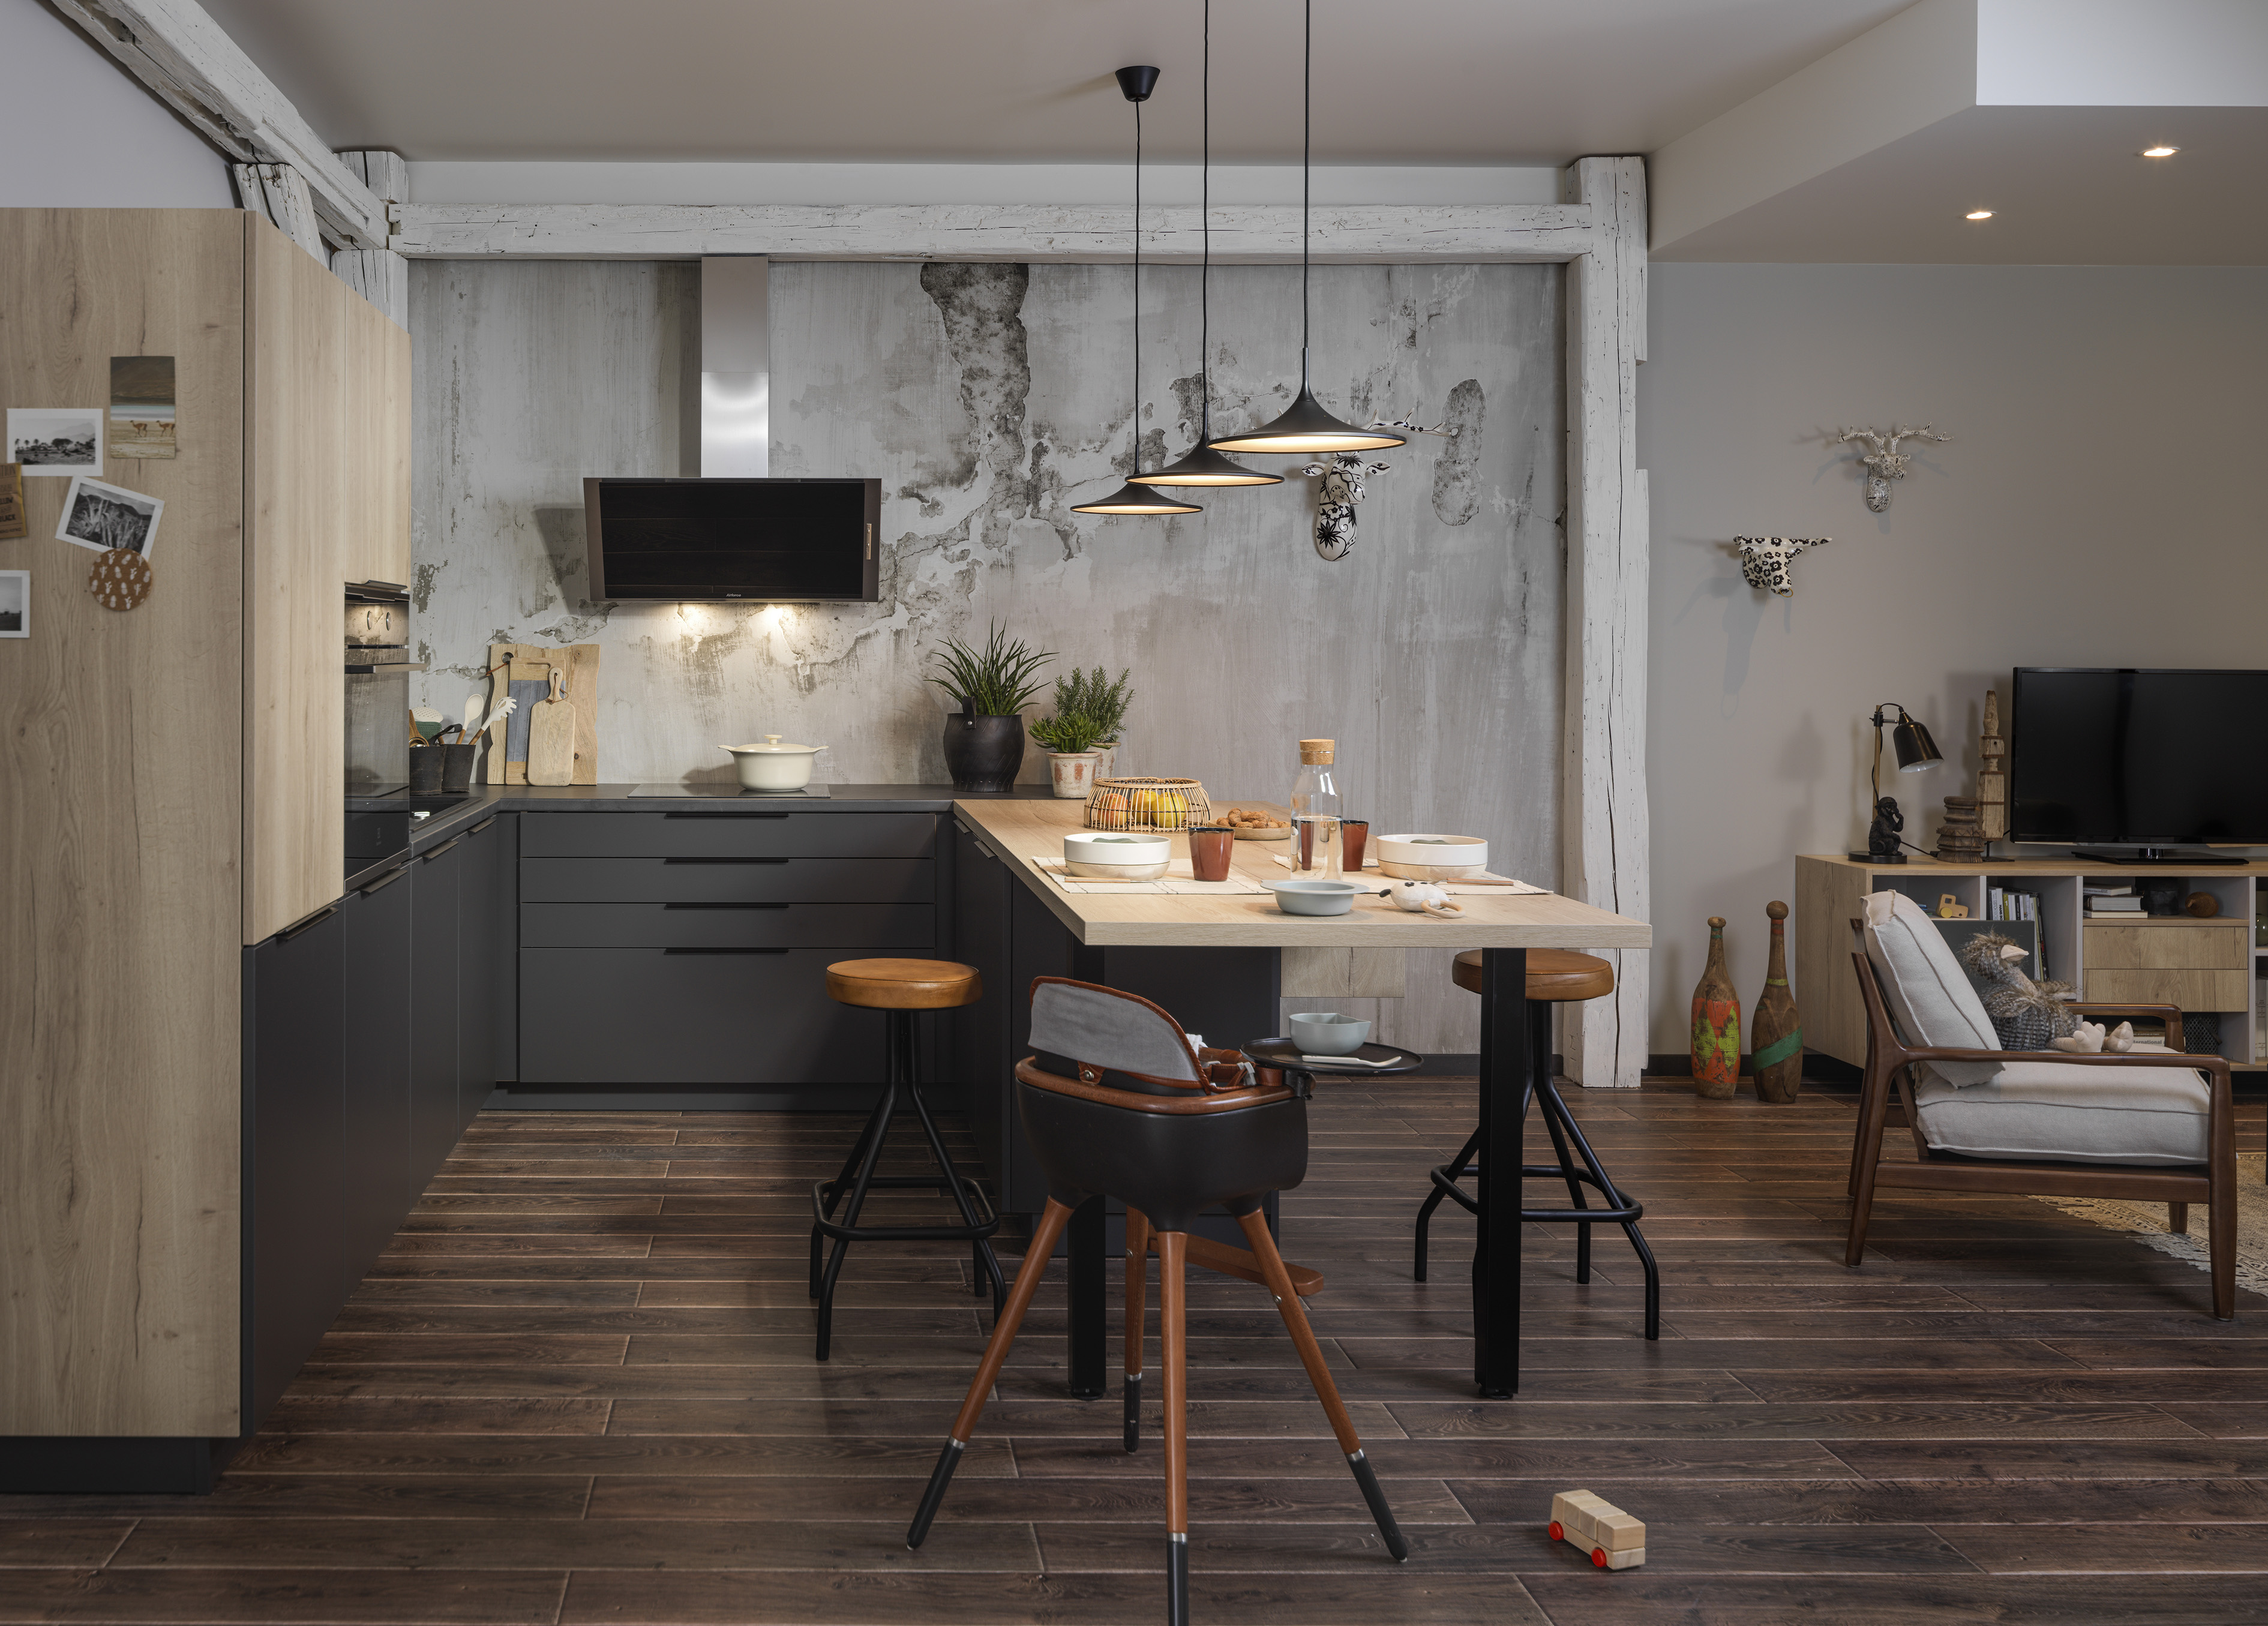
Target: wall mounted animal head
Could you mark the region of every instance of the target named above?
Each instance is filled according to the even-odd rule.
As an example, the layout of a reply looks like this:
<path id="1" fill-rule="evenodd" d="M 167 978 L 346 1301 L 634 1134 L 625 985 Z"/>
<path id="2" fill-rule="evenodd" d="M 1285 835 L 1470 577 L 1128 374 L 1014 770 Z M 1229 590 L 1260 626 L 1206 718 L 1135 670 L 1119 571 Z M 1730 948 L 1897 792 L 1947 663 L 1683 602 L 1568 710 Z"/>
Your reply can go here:
<path id="1" fill-rule="evenodd" d="M 1314 529 L 1314 544 L 1319 555 L 1327 560 L 1344 559 L 1353 547 L 1356 520 L 1355 507 L 1366 496 L 1365 480 L 1370 475 L 1388 471 L 1391 464 L 1366 461 L 1361 453 L 1343 452 L 1330 454 L 1328 460 L 1304 465 L 1300 473 L 1321 479 L 1318 511 Z M 1407 420 L 1375 420 L 1365 427 L 1454 438 L 1458 430 L 1440 425 L 1425 427 Z"/>
<path id="2" fill-rule="evenodd" d="M 1831 538 L 1735 537 L 1743 576 L 1749 585 L 1784 597 L 1792 596 L 1791 561 L 1797 553 L 1831 542 Z"/>
<path id="3" fill-rule="evenodd" d="M 1844 428 L 1834 438 L 1833 445 L 1864 440 L 1872 450 L 1860 455 L 1859 461 L 1867 470 L 1865 503 L 1870 511 L 1881 513 L 1890 505 L 1892 489 L 1889 482 L 1904 478 L 1914 453 L 1901 453 L 1897 449 L 1900 441 L 1905 439 L 1951 442 L 1953 437 L 1935 434 L 1927 424 L 1914 429 L 1901 425 L 1887 432 L 1873 429 Z"/>

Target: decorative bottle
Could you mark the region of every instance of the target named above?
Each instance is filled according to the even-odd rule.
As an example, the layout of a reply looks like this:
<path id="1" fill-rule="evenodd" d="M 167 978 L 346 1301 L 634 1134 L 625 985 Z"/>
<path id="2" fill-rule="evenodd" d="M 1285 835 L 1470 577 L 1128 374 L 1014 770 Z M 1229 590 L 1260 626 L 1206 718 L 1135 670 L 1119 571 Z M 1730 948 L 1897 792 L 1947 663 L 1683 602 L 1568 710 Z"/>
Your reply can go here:
<path id="1" fill-rule="evenodd" d="M 1300 740 L 1300 766 L 1288 800 L 1292 818 L 1293 876 L 1302 879 L 1339 879 L 1343 872 L 1340 829 L 1342 803 L 1334 778 L 1335 741 L 1327 738 Z"/>
<path id="2" fill-rule="evenodd" d="M 1802 1073 L 1802 1036 L 1800 1020 L 1788 984 L 1785 958 L 1785 922 L 1789 911 L 1785 902 L 1775 901 L 1767 905 L 1771 938 L 1766 983 L 1754 1010 L 1749 1035 L 1753 1048 L 1752 1070 L 1758 1099 L 1768 1102 L 1783 1103 L 1793 1100 L 1800 1090 Z"/>
<path id="3" fill-rule="evenodd" d="M 1742 1039 L 1741 1005 L 1727 971 L 1723 940 L 1724 917 L 1710 916 L 1711 938 L 1707 963 L 1693 996 L 1691 1012 L 1690 1067 L 1697 1095 L 1705 1099 L 1727 1100 L 1734 1097 L 1739 1075 Z"/>

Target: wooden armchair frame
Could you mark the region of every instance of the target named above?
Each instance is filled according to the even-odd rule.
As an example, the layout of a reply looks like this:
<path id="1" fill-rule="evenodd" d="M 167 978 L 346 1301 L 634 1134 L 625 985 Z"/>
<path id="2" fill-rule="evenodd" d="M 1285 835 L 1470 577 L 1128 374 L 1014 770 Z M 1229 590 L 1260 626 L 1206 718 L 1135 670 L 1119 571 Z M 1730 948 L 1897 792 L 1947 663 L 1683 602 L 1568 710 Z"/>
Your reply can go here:
<path id="1" fill-rule="evenodd" d="M 2170 1231 L 2185 1232 L 2190 1203 L 2206 1203 L 2213 1313 L 2219 1320 L 2234 1320 L 2236 1225 L 2234 1109 L 2229 1063 L 2217 1056 L 2191 1056 L 2182 1050 L 2181 1012 L 2175 1005 L 2079 1003 L 2076 1008 L 2090 1015 L 2163 1018 L 2170 1053 L 2080 1054 L 1906 1046 L 1891 1024 L 1874 968 L 1862 951 L 1852 955 L 1867 1019 L 1868 1043 L 1850 1180 L 1851 1213 L 1845 1262 L 1855 1269 L 1862 1261 L 1874 1192 L 1881 1187 L 2168 1203 Z M 1923 1132 L 1908 1068 L 1929 1061 L 2004 1063 L 2028 1059 L 2081 1065 L 2182 1068 L 2207 1074 L 2210 1089 L 2206 1162 L 2201 1166 L 2129 1166 L 1973 1158 L 1933 1151 Z M 1905 1107 L 1918 1159 L 1915 1164 L 1881 1162 L 1881 1144 L 1892 1088 L 1906 1078 Z"/>

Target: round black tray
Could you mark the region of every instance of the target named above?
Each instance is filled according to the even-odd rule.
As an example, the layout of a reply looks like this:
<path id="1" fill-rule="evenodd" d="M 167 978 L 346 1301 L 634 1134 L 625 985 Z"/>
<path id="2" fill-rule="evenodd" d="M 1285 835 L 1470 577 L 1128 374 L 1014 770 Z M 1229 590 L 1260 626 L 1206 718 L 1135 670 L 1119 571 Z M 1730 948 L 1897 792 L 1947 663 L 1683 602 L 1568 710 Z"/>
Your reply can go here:
<path id="1" fill-rule="evenodd" d="M 1336 1076 L 1388 1076 L 1417 1071 L 1425 1064 L 1425 1056 L 1405 1048 L 1366 1043 L 1353 1056 L 1377 1062 L 1397 1056 L 1403 1059 L 1395 1064 L 1380 1067 L 1351 1066 L 1328 1066 L 1321 1061 L 1304 1061 L 1299 1046 L 1290 1037 L 1281 1036 L 1248 1041 L 1241 1048 L 1256 1061 L 1270 1067 L 1313 1073 L 1329 1072 Z"/>

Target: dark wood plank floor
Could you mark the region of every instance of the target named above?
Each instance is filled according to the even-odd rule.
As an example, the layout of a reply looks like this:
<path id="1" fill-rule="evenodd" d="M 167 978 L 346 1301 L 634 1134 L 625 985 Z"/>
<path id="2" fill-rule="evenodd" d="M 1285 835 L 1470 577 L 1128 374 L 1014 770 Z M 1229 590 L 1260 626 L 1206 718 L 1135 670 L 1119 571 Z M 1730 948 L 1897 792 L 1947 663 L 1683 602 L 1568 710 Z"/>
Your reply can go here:
<path id="1" fill-rule="evenodd" d="M 1411 1282 L 1409 1226 L 1424 1174 L 1469 1128 L 1469 1080 L 1334 1087 L 1315 1106 L 1311 1178 L 1284 1202 L 1286 1254 L 1326 1273 L 1312 1316 L 1415 1551 L 1405 1566 L 1386 1558 L 1264 1292 L 1204 1277 L 1192 1288 L 1193 1591 L 1199 1622 L 2160 1622 L 2188 1626 L 2268 1620 L 2268 1299 L 2244 1294 L 2235 1325 L 2212 1322 L 2201 1272 L 2025 1199 L 1886 1198 L 1863 1270 L 1840 1265 L 1848 1099 L 1701 1103 L 1675 1080 L 1630 1093 L 1571 1093 L 1603 1156 L 1643 1199 L 1665 1277 L 1663 1341 L 1641 1341 L 1635 1261 L 1609 1232 L 1590 1286 L 1573 1284 L 1569 1235 L 1532 1232 L 1522 1394 L 1484 1405 L 1471 1396 L 1464 1281 L 1471 1222 L 1452 1209 L 1437 1224 L 1433 1283 Z M 988 1329 L 960 1248 L 879 1244 L 855 1250 L 840 1298 L 835 1360 L 814 1365 L 803 1272 L 808 1182 L 832 1173 L 855 1122 L 816 1115 L 484 1114 L 257 1440 L 208 1498 L 0 1498 L 0 1622 L 1109 1622 L 1161 1615 L 1160 1453 L 1123 1453 L 1117 1402 L 1064 1396 L 1062 1277 L 1043 1294 L 928 1545 L 909 1553 L 902 1532 Z M 1541 1532 L 1553 1490 L 1588 1486 L 1649 1522 L 1646 1567 L 1608 1575 Z M 2262 1110 L 2249 1107 L 2242 1145 L 2262 1144 Z"/>

